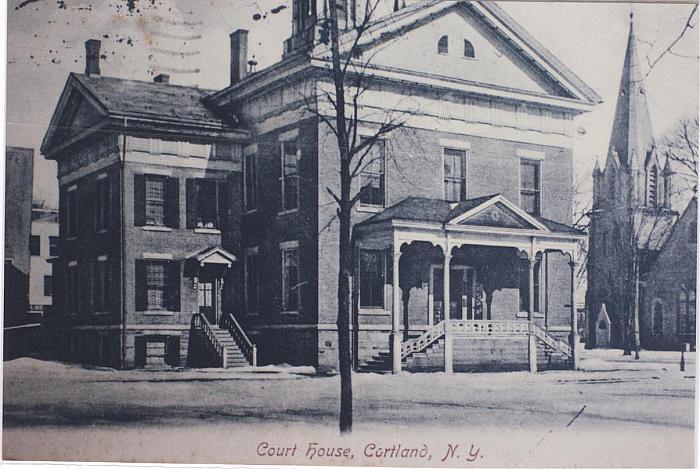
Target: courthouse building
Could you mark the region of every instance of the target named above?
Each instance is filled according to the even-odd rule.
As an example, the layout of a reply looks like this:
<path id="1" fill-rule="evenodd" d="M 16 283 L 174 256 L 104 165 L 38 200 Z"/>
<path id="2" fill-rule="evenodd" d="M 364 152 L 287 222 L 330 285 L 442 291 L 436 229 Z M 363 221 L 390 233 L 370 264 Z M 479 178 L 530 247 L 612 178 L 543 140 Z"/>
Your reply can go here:
<path id="1" fill-rule="evenodd" d="M 172 85 L 163 74 L 150 82 L 102 76 L 99 67 L 99 41 L 87 41 L 86 73 L 69 76 L 42 147 L 43 154 L 59 163 L 60 239 L 54 286 L 63 313 L 55 324 L 55 349 L 68 359 L 120 367 L 178 365 L 305 364 L 327 372 L 338 368 L 337 314 L 338 226 L 330 192 L 339 186 L 337 144 L 329 127 L 322 96 L 331 89 L 329 49 L 324 40 L 328 1 L 293 0 L 291 34 L 280 62 L 252 74 L 248 69 L 248 31 L 231 33 L 231 85 L 219 91 Z M 356 63 L 368 62 L 368 89 L 361 98 L 359 138 L 371 136 L 386 114 L 404 115 L 404 125 L 376 142 L 371 165 L 363 167 L 355 188 L 367 187 L 353 214 L 353 355 L 356 368 L 374 370 L 445 370 L 545 369 L 575 366 L 576 318 L 574 253 L 583 235 L 572 227 L 574 119 L 600 102 L 600 97 L 502 10 L 488 1 L 421 1 L 373 21 L 358 43 L 362 53 Z M 356 1 L 338 0 L 342 44 L 352 43 L 360 13 L 353 11 Z"/>

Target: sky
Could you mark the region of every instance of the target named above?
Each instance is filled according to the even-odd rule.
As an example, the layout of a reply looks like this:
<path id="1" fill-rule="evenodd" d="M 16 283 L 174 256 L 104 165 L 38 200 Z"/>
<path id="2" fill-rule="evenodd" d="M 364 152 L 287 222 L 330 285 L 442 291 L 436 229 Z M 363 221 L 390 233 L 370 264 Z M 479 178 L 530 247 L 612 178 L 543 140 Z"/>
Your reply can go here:
<path id="1" fill-rule="evenodd" d="M 84 41 L 93 38 L 102 39 L 101 71 L 103 75 L 150 81 L 158 73 L 170 73 L 172 83 L 217 90 L 226 87 L 229 79 L 229 34 L 237 29 L 249 29 L 249 55 L 258 60 L 258 71 L 281 59 L 283 41 L 291 34 L 291 0 L 9 0 L 8 10 L 7 75 L 7 144 L 35 148 L 34 197 L 50 206 L 57 205 L 56 165 L 39 155 L 39 147 L 69 72 L 84 72 Z M 592 184 L 590 176 L 597 158 L 603 165 L 608 145 L 629 27 L 629 13 L 633 11 L 642 62 L 653 61 L 680 33 L 693 5 L 604 3 L 524 2 L 499 2 L 500 6 L 598 93 L 604 102 L 577 120 L 574 146 L 575 182 L 587 190 Z M 689 31 L 653 69 L 645 80 L 653 128 L 657 138 L 675 127 L 681 119 L 698 116 L 698 27 Z M 387 12 L 394 0 L 379 0 Z M 590 197 L 590 191 L 585 191 L 581 198 Z"/>

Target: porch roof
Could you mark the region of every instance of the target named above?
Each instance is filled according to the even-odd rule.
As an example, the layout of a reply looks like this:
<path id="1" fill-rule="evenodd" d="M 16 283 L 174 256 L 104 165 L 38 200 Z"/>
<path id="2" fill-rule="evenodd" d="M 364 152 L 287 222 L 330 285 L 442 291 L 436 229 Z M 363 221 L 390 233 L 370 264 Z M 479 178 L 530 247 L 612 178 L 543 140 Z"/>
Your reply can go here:
<path id="1" fill-rule="evenodd" d="M 529 214 L 511 202 L 501 194 L 495 194 L 454 203 L 440 199 L 409 197 L 356 225 L 360 227 L 394 221 L 417 222 L 444 225 L 468 225 L 494 228 L 535 230 L 577 236 L 584 236 L 583 232 L 573 227 L 541 217 Z"/>
<path id="2" fill-rule="evenodd" d="M 187 259 L 195 262 L 202 267 L 206 264 L 220 264 L 229 266 L 230 268 L 232 263 L 237 261 L 236 256 L 227 251 L 220 246 L 212 246 L 188 255 Z"/>

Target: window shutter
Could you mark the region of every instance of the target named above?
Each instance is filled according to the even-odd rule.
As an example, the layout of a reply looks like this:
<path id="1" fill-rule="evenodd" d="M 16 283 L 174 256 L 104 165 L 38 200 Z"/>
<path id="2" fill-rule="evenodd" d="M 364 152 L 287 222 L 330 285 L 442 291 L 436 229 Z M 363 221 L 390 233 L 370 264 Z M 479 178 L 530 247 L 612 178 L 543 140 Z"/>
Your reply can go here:
<path id="1" fill-rule="evenodd" d="M 191 229 L 196 228 L 197 220 L 197 179 L 186 179 L 186 228 Z"/>
<path id="2" fill-rule="evenodd" d="M 145 195 L 145 175 L 141 174 L 134 174 L 134 226 L 143 226 L 146 224 Z"/>
<path id="3" fill-rule="evenodd" d="M 179 228 L 179 215 L 180 211 L 179 204 L 179 179 L 172 177 L 167 179 L 166 206 L 166 215 L 165 226 L 172 228 Z"/>
<path id="4" fill-rule="evenodd" d="M 146 261 L 136 259 L 135 262 L 135 275 L 136 279 L 135 286 L 135 301 L 136 311 L 146 311 L 148 306 L 147 289 Z"/>
<path id="5" fill-rule="evenodd" d="M 167 280 L 168 308 L 169 311 L 180 311 L 180 285 L 181 281 L 180 268 L 180 261 L 169 261 L 168 264 Z"/>
<path id="6" fill-rule="evenodd" d="M 217 188 L 217 192 L 219 211 L 217 215 L 219 220 L 218 226 L 223 231 L 227 230 L 229 225 L 229 221 L 231 217 L 231 182 L 227 180 L 222 181 L 218 181 Z"/>

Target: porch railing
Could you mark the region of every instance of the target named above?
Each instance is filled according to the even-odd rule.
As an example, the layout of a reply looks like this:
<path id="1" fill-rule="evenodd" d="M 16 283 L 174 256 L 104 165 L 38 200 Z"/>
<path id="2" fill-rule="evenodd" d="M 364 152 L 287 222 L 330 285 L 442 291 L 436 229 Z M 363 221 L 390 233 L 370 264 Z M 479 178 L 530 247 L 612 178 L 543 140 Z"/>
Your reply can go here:
<path id="1" fill-rule="evenodd" d="M 529 334 L 528 322 L 522 321 L 501 321 L 479 320 L 453 320 L 449 320 L 450 333 L 457 336 L 519 336 Z"/>
<path id="2" fill-rule="evenodd" d="M 222 319 L 222 327 L 226 329 L 234 339 L 241 350 L 244 356 L 253 367 L 257 367 L 257 346 L 248 338 L 243 329 L 231 313 L 226 313 Z"/>
<path id="3" fill-rule="evenodd" d="M 420 352 L 424 350 L 437 340 L 444 336 L 445 332 L 445 322 L 443 321 L 435 325 L 420 336 L 416 338 L 408 340 L 402 343 L 401 355 L 403 359 L 414 353 Z"/>
<path id="4" fill-rule="evenodd" d="M 547 346 L 554 350 L 562 353 L 570 358 L 573 356 L 572 350 L 568 343 L 558 339 L 547 333 L 544 329 L 534 324 L 532 326 L 532 332 L 534 336 L 543 342 Z"/>
<path id="5" fill-rule="evenodd" d="M 194 313 L 192 319 L 192 326 L 197 329 L 203 332 L 206 338 L 205 343 L 210 354 L 213 354 L 220 363 L 223 368 L 227 368 L 227 355 L 226 347 L 220 343 L 211 325 L 203 313 Z"/>

